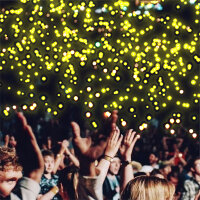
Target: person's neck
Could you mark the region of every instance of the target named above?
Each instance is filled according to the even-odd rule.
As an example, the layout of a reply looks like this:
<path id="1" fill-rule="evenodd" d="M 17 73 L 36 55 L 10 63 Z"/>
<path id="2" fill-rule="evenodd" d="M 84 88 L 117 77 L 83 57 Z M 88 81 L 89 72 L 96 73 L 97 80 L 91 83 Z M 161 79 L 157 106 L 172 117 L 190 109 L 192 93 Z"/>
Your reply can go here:
<path id="1" fill-rule="evenodd" d="M 114 178 L 116 176 L 113 174 L 109 173 L 106 175 L 110 177 L 110 178 Z"/>
<path id="2" fill-rule="evenodd" d="M 200 183 L 200 175 L 196 174 L 194 174 L 194 177 L 197 182 Z"/>
<path id="3" fill-rule="evenodd" d="M 150 165 L 153 167 L 155 167 L 157 164 L 157 162 L 155 162 Z"/>
<path id="4" fill-rule="evenodd" d="M 51 179 L 52 175 L 51 177 L 51 173 L 47 173 L 43 175 L 48 179 Z"/>

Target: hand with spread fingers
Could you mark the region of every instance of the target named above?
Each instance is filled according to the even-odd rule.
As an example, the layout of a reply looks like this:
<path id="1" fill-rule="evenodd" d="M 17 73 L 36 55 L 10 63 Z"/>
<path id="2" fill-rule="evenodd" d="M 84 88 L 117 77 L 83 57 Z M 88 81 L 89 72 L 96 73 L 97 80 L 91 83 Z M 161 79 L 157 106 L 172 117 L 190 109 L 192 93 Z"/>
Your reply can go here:
<path id="1" fill-rule="evenodd" d="M 95 143 L 93 142 L 91 137 L 87 137 L 85 138 L 81 137 L 81 133 L 79 125 L 75 122 L 71 122 L 71 124 L 74 136 L 73 141 L 74 145 L 75 153 L 78 158 L 80 162 L 80 169 L 86 171 L 87 168 L 86 165 L 88 166 L 92 164 L 92 162 L 94 166 L 94 161 L 98 159 L 101 155 L 102 156 L 105 150 L 106 146 L 108 146 L 108 148 L 106 149 L 109 149 L 110 146 L 117 141 L 120 134 L 118 129 L 116 129 L 116 123 L 118 116 L 117 117 L 117 112 L 115 109 L 112 113 L 111 118 L 111 127 L 113 136 L 112 139 L 106 141 L 102 140 L 99 140 L 99 141 Z M 120 144 L 117 145 L 120 146 Z M 111 151 L 109 150 L 107 150 L 107 151 Z M 106 143 L 108 142 L 109 144 Z"/>
<path id="2" fill-rule="evenodd" d="M 140 138 L 140 135 L 137 135 L 136 132 L 131 129 L 127 131 L 121 146 L 120 148 L 120 152 L 122 159 L 122 168 L 121 175 L 122 179 L 121 186 L 121 192 L 125 188 L 128 182 L 134 178 L 133 173 L 133 169 L 131 165 L 131 160 L 133 149 L 137 140 Z"/>
<path id="3" fill-rule="evenodd" d="M 79 125 L 75 122 L 71 122 L 72 130 L 73 128 L 74 137 L 73 142 L 75 146 L 75 152 L 77 155 L 79 159 L 87 158 L 88 160 L 93 161 L 94 161 L 100 157 L 103 153 L 105 149 L 106 143 L 106 142 L 99 144 L 98 143 L 94 145 L 93 144 L 91 137 L 83 138 L 81 137 L 80 133 L 80 129 Z"/>
<path id="4" fill-rule="evenodd" d="M 134 131 L 132 130 L 134 129 L 130 129 L 127 131 L 122 144 L 120 148 L 120 153 L 122 157 L 122 159 L 127 161 L 131 161 L 131 158 L 132 152 L 136 142 L 140 137 L 140 135 L 139 135 Z"/>
<path id="5" fill-rule="evenodd" d="M 105 155 L 112 157 L 114 157 L 116 154 L 121 144 L 123 137 L 123 135 L 120 135 L 120 131 L 118 127 L 116 126 L 117 127 L 113 130 L 112 131 L 109 138 L 108 137 L 107 145 L 105 151 Z"/>
<path id="6" fill-rule="evenodd" d="M 106 177 L 107 173 L 108 172 L 111 160 L 115 157 L 116 154 L 119 149 L 120 146 L 123 139 L 123 135 L 120 134 L 120 131 L 118 127 L 116 126 L 115 125 L 115 129 L 112 130 L 109 137 L 107 141 L 107 144 L 103 158 L 100 160 L 97 166 L 97 169 L 99 169 L 101 178 L 99 184 L 102 185 Z"/>

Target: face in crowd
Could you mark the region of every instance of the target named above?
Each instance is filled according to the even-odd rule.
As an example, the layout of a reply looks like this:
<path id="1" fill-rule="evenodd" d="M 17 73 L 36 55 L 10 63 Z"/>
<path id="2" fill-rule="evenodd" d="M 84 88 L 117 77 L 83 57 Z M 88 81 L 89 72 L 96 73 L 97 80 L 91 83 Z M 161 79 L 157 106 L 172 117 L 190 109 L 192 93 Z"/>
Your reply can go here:
<path id="1" fill-rule="evenodd" d="M 154 164 L 157 163 L 158 159 L 155 154 L 151 153 L 149 156 L 149 162 L 150 164 Z"/>
<path id="2" fill-rule="evenodd" d="M 47 155 L 49 156 L 44 156 L 44 161 L 45 169 L 45 173 L 52 173 L 54 168 L 55 162 L 54 157 L 52 156 Z"/>
<path id="3" fill-rule="evenodd" d="M 4 147 L 0 147 L 0 197 L 5 197 L 9 196 L 11 192 L 16 185 L 17 181 L 22 177 L 22 168 L 18 162 L 18 158 L 17 158 L 15 150 L 12 148 Z"/>
<path id="4" fill-rule="evenodd" d="M 194 173 L 199 176 L 200 176 L 200 159 L 196 159 L 194 162 L 194 165 L 192 169 L 193 173 Z"/>
<path id="5" fill-rule="evenodd" d="M 20 169 L 20 171 L 16 171 L 12 169 L 5 171 L 0 171 L 0 196 L 5 197 L 7 197 L 9 195 L 16 185 L 17 181 L 22 177 L 22 173 Z"/>
<path id="6" fill-rule="evenodd" d="M 113 160 L 110 165 L 109 169 L 109 173 L 113 175 L 117 175 L 119 171 L 121 163 L 120 159 L 118 157 L 114 157 Z"/>

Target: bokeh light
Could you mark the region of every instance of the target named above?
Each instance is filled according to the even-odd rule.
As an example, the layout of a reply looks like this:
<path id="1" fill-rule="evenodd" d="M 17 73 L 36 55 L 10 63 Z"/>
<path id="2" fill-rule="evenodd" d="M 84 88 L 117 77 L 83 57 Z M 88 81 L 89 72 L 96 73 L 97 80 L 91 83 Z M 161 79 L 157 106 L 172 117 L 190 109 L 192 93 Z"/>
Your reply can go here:
<path id="1" fill-rule="evenodd" d="M 0 86 L 1 97 L 0 106 L 2 116 L 8 116 L 14 110 L 18 108 L 31 112 L 41 111 L 50 113 L 54 116 L 60 117 L 70 104 L 75 104 L 81 107 L 83 111 L 82 115 L 93 128 L 98 128 L 100 123 L 98 114 L 103 112 L 105 117 L 110 117 L 110 111 L 117 109 L 122 117 L 121 126 L 127 126 L 134 125 L 143 129 L 141 122 L 149 123 L 152 118 L 156 118 L 164 125 L 165 129 L 170 129 L 172 124 L 181 124 L 188 128 L 198 129 L 199 119 L 199 108 L 200 89 L 199 76 L 200 54 L 200 3 L 196 0 L 163 0 L 147 3 L 148 1 L 103 1 L 76 1 L 60 0 L 48 1 L 36 0 L 30 1 L 24 0 L 2 4 L 0 12 L 0 32 L 1 36 L 0 65 L 0 71 L 1 75 Z M 180 116 L 172 116 L 178 112 Z"/>

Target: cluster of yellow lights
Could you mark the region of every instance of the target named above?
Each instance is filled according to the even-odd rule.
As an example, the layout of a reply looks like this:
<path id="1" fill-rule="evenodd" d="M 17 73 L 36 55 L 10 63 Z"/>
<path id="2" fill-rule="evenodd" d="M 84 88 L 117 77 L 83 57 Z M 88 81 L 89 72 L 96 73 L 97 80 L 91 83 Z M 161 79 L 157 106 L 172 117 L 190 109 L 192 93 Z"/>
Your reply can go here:
<path id="1" fill-rule="evenodd" d="M 18 88 L 4 79 L 2 84 L 6 85 L 8 92 L 14 96 L 23 96 L 29 103 L 18 105 L 22 109 L 31 111 L 44 108 L 47 112 L 57 115 L 66 108 L 66 105 L 72 102 L 78 102 L 85 110 L 85 117 L 91 120 L 93 128 L 98 128 L 98 122 L 93 119 L 95 111 L 100 103 L 105 117 L 110 117 L 110 110 L 117 109 L 127 113 L 126 117 L 121 118 L 121 126 L 129 126 L 129 118 L 137 118 L 149 122 L 156 113 L 167 109 L 172 105 L 176 107 L 177 111 L 188 114 L 191 108 L 198 106 L 200 97 L 199 76 L 196 69 L 200 63 L 200 55 L 198 51 L 200 47 L 200 34 L 199 30 L 200 22 L 200 2 L 188 0 L 176 0 L 173 16 L 169 13 L 157 12 L 153 9 L 144 10 L 145 3 L 149 1 L 143 1 L 139 15 L 137 10 L 131 10 L 132 1 L 111 1 L 102 5 L 101 13 L 96 13 L 97 7 L 95 1 L 71 1 L 57 0 L 46 1 L 44 8 L 42 0 L 20 0 L 16 8 L 2 8 L 0 16 L 0 33 L 4 40 L 0 54 L 0 72 L 8 71 L 13 73 L 19 81 Z M 179 17 L 181 11 L 188 6 L 194 17 L 189 22 Z M 40 87 L 48 86 L 54 76 L 56 92 L 49 90 L 44 93 L 40 91 Z M 172 123 L 181 123 L 182 114 L 180 118 L 171 118 L 165 125 L 165 129 L 170 129 Z M 10 111 L 17 108 L 6 106 L 3 110 L 4 115 L 8 116 Z M 199 120 L 195 112 L 191 117 L 194 122 Z M 142 130 L 146 129 L 146 122 L 138 127 Z M 145 113 L 139 113 L 138 108 L 142 105 Z M 161 31 L 157 35 L 155 31 L 159 27 Z M 165 0 L 152 2 L 162 4 Z M 190 91 L 188 96 L 186 89 Z"/>
<path id="2" fill-rule="evenodd" d="M 166 122 L 164 126 L 166 130 L 168 130 L 171 135 L 177 134 L 176 133 L 176 127 L 174 126 L 179 125 L 180 125 L 181 121 L 181 113 L 174 113 L 172 118 L 169 119 L 167 123 Z M 192 138 L 196 139 L 198 136 L 199 135 L 195 132 L 194 131 L 191 127 L 189 130 L 184 130 L 187 132 L 192 136 Z"/>

